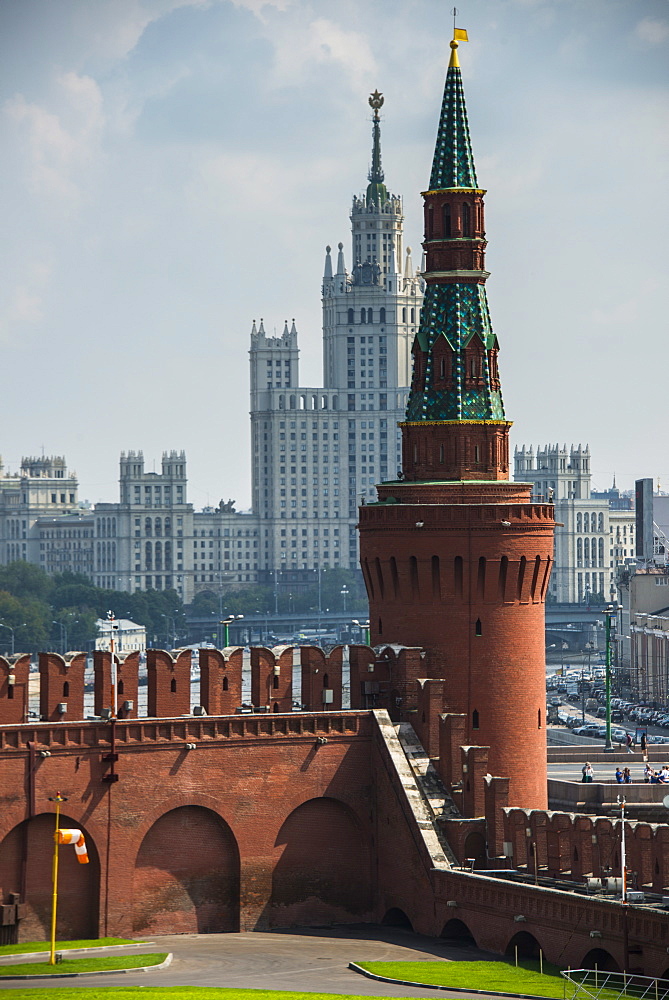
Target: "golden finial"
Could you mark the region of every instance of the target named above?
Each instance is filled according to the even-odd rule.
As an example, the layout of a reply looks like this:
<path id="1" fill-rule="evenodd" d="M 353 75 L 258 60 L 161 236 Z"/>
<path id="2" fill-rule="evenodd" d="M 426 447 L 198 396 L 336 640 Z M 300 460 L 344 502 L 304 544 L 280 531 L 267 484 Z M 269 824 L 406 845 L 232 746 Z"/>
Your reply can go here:
<path id="1" fill-rule="evenodd" d="M 376 88 L 369 98 L 369 105 L 374 109 L 374 120 L 379 121 L 379 109 L 384 105 L 384 97 Z"/>
<path id="2" fill-rule="evenodd" d="M 449 68 L 454 67 L 459 67 L 459 62 L 457 52 L 459 41 L 468 41 L 468 37 L 466 29 L 460 29 L 455 26 L 457 14 L 459 13 L 456 7 L 454 7 L 451 12 L 453 16 L 454 27 L 453 28 L 453 39 L 450 43 L 451 53 L 449 64 Z"/>

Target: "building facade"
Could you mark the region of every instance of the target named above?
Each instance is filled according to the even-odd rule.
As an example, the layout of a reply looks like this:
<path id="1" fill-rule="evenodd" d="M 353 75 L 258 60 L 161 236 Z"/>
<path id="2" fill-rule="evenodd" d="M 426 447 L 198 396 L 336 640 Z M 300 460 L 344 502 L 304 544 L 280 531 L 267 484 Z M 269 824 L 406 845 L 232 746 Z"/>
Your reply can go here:
<path id="1" fill-rule="evenodd" d="M 591 457 L 588 444 L 583 448 L 580 444 L 571 448 L 549 445 L 537 448 L 536 455 L 532 446 L 516 448 L 514 456 L 514 477 L 516 481 L 533 483 L 534 498 L 554 503 L 556 520 L 554 561 L 548 598 L 558 603 L 578 603 L 591 600 L 607 602 L 615 601 L 617 593 L 616 577 L 617 569 L 634 551 L 635 516 L 628 498 L 623 499 L 616 489 L 593 497 L 591 489 Z"/>
<path id="2" fill-rule="evenodd" d="M 323 325 L 323 387 L 300 387 L 298 337 L 294 321 L 280 336 L 268 336 L 262 320 L 252 328 L 250 349 L 253 505 L 260 532 L 259 563 L 265 579 L 278 570 L 293 575 L 331 567 L 358 568 L 359 560 L 356 526 L 358 502 L 374 498 L 376 481 L 395 478 L 401 463 L 401 443 L 397 424 L 404 417 L 411 371 L 411 346 L 418 327 L 424 284 L 422 277 L 414 273 L 410 248 L 404 249 L 402 198 L 387 192 L 381 162 L 379 110 L 384 100 L 377 92 L 370 97 L 373 115 L 372 164 L 365 193 L 354 198 L 350 212 L 353 268 L 347 269 L 343 244 L 339 243 L 336 261 L 327 246 L 322 287 Z"/>
<path id="3" fill-rule="evenodd" d="M 51 575 L 68 572 L 84 574 L 98 587 L 126 592 L 174 589 L 186 604 L 199 592 L 207 589 L 221 594 L 232 586 L 247 585 L 257 580 L 259 567 L 259 533 L 257 520 L 251 513 L 237 513 L 231 501 L 196 512 L 188 501 L 185 452 L 172 451 L 163 453 L 160 472 L 147 471 L 142 451 L 121 453 L 118 502 L 102 502 L 89 509 L 79 503 L 77 477 L 68 472 L 65 458 L 23 458 L 19 474 L 4 475 L 0 467 L 0 566 L 19 560 L 35 564 Z"/>
<path id="4" fill-rule="evenodd" d="M 23 457 L 18 473 L 6 474 L 0 463 L 0 565 L 22 560 L 39 566 L 50 575 L 67 571 L 92 576 L 94 569 L 94 546 L 95 524 L 93 514 L 78 501 L 78 482 L 75 474 L 69 471 L 64 456 Z"/>

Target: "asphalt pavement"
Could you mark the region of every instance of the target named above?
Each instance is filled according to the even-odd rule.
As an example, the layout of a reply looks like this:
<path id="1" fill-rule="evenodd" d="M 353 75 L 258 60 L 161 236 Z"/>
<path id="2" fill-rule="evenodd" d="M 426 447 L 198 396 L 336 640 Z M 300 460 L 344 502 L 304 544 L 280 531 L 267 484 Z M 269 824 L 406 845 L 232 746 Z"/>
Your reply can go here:
<path id="1" fill-rule="evenodd" d="M 371 980 L 347 968 L 349 961 L 414 961 L 496 959 L 501 957 L 473 948 L 453 946 L 439 939 L 423 937 L 404 930 L 368 925 L 285 932 L 193 935 L 174 935 L 152 938 L 152 943 L 142 948 L 142 952 L 172 952 L 175 958 L 169 967 L 159 972 L 131 973 L 48 981 L 2 981 L 2 989 L 65 989 L 71 992 L 79 988 L 104 987 L 197 986 L 291 990 L 320 994 L 327 993 L 383 997 L 464 997 L 462 993 L 392 985 Z"/>

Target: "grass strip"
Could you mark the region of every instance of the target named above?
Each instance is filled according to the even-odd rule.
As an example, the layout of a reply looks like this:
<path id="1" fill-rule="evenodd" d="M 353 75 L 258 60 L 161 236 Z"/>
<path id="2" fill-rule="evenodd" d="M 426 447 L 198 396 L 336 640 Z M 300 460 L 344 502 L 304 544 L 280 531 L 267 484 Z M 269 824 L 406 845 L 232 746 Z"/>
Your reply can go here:
<path id="1" fill-rule="evenodd" d="M 573 996 L 577 988 L 562 977 L 559 968 L 543 961 L 543 975 L 537 960 L 521 959 L 518 966 L 504 961 L 440 962 L 356 962 L 362 967 L 375 974 L 389 978 L 419 983 L 427 986 L 436 985 L 510 994 L 526 994 L 562 1000 Z M 625 995 L 616 990 L 605 990 L 600 987 L 597 992 L 598 1000 L 621 1000 Z"/>
<path id="2" fill-rule="evenodd" d="M 564 995 L 564 979 L 560 976 L 558 968 L 544 961 L 542 976 L 537 963 L 525 961 L 517 967 L 506 962 L 485 961 L 457 962 L 446 961 L 426 962 L 357 962 L 360 966 L 375 974 L 389 978 L 420 983 L 426 985 L 436 985 L 514 994 L 529 994 L 562 999 Z"/>
<path id="3" fill-rule="evenodd" d="M 61 942 L 56 942 L 56 950 L 78 949 L 140 943 L 129 939 L 110 937 L 107 938 L 78 940 Z M 35 952 L 50 951 L 50 942 L 39 941 L 37 942 L 25 942 L 18 944 L 0 946 L 0 957 L 7 955 Z"/>
<path id="4" fill-rule="evenodd" d="M 152 953 L 148 954 L 121 955 L 105 957 L 88 957 L 72 959 L 66 959 L 55 965 L 45 962 L 19 963 L 0 967 L 0 977 L 13 977 L 25 975 L 64 975 L 70 973 L 103 971 L 139 968 L 159 964 L 165 960 L 167 953 Z"/>

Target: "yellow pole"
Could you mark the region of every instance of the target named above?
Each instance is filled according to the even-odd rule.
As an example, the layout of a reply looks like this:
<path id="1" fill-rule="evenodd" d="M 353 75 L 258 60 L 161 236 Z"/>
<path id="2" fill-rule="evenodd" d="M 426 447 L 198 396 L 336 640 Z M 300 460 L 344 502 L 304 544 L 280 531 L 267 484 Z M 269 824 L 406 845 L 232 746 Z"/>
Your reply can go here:
<path id="1" fill-rule="evenodd" d="M 56 805 L 53 862 L 52 863 L 52 903 L 50 964 L 55 966 L 55 948 L 57 909 L 58 869 L 58 836 L 60 804 L 62 800 L 59 792 L 55 798 Z"/>

